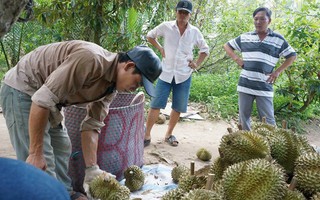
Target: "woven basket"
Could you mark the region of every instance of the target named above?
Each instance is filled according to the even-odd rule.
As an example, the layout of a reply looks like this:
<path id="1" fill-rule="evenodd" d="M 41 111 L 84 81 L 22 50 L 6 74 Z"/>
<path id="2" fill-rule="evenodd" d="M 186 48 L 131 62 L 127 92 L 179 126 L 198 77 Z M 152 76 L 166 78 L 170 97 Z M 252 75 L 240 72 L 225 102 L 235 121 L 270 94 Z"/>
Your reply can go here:
<path id="1" fill-rule="evenodd" d="M 143 155 L 144 147 L 143 143 L 144 135 L 144 95 L 140 93 L 136 95 L 128 93 L 119 93 L 110 105 L 109 113 L 104 121 L 105 125 L 100 131 L 97 155 L 98 164 L 101 169 L 113 174 L 114 174 L 119 181 L 123 179 L 123 173 L 126 168 L 132 165 L 143 166 Z M 85 166 L 81 149 L 81 140 L 80 125 L 86 114 L 86 109 L 74 106 L 71 106 L 64 109 L 65 123 L 72 145 L 72 153 L 69 164 L 69 174 L 72 179 L 74 190 L 77 191 L 83 192 L 83 185 Z"/>

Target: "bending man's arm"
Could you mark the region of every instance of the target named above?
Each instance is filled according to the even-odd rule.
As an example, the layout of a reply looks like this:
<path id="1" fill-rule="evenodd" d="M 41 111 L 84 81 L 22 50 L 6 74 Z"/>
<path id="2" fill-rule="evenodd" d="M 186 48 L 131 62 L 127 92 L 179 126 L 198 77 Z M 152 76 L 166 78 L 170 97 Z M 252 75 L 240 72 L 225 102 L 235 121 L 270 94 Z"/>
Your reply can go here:
<path id="1" fill-rule="evenodd" d="M 44 133 L 48 120 L 50 111 L 46 108 L 41 107 L 36 104 L 32 102 L 30 110 L 29 121 L 29 134 L 30 142 L 29 151 L 29 155 L 26 161 L 27 163 L 31 164 L 40 169 L 45 170 L 47 166 L 44 156 L 43 149 L 44 137 Z"/>
<path id="2" fill-rule="evenodd" d="M 81 138 L 82 150 L 85 163 L 86 167 L 90 167 L 96 165 L 97 165 L 97 154 L 98 144 L 99 134 L 98 132 L 94 130 L 89 130 L 91 131 L 82 131 L 81 134 Z"/>

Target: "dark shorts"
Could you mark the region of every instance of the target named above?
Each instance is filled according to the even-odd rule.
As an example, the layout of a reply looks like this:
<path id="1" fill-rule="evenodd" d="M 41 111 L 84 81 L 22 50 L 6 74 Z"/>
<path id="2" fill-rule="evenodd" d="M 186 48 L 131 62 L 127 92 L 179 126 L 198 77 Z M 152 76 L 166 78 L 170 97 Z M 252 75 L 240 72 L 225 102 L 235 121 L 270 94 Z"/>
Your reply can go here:
<path id="1" fill-rule="evenodd" d="M 151 108 L 158 109 L 164 109 L 166 106 L 170 92 L 171 92 L 172 89 L 172 109 L 176 111 L 181 113 L 185 113 L 187 110 L 188 100 L 190 92 L 191 82 L 191 77 L 190 77 L 185 81 L 181 83 L 177 84 L 176 84 L 174 78 L 170 84 L 159 79 L 158 80 L 156 86 L 156 94 L 154 98 L 152 98 L 151 104 Z"/>

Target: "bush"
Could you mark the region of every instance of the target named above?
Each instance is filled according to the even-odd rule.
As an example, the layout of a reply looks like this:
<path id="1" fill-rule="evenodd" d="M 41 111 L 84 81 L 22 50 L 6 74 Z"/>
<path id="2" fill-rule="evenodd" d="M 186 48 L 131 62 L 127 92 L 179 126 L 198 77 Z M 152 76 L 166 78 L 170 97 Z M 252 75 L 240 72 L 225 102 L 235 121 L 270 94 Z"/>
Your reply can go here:
<path id="1" fill-rule="evenodd" d="M 238 112 L 238 96 L 236 90 L 239 74 L 239 70 L 236 70 L 225 73 L 219 74 L 203 74 L 199 73 L 197 74 L 193 74 L 189 101 L 194 102 L 203 103 L 207 105 L 210 116 L 215 117 L 229 118 L 231 116 L 236 116 Z"/>

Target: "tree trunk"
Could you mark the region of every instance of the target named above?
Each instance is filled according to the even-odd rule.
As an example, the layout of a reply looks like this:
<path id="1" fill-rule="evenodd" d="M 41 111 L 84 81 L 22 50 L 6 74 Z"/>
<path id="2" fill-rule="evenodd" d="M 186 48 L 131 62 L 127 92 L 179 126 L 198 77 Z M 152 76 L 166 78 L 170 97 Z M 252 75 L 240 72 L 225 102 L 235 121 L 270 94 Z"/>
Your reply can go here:
<path id="1" fill-rule="evenodd" d="M 97 5 L 96 10 L 96 22 L 94 34 L 94 43 L 99 44 L 97 45 L 101 45 L 102 26 L 103 10 L 103 6 L 102 8 L 103 3 L 101 1 L 101 3 Z"/>
<path id="2" fill-rule="evenodd" d="M 11 26 L 16 22 L 20 14 L 24 9 L 29 0 L 1 0 L 0 3 L 0 38 L 2 38 L 6 33 L 10 31 Z"/>

